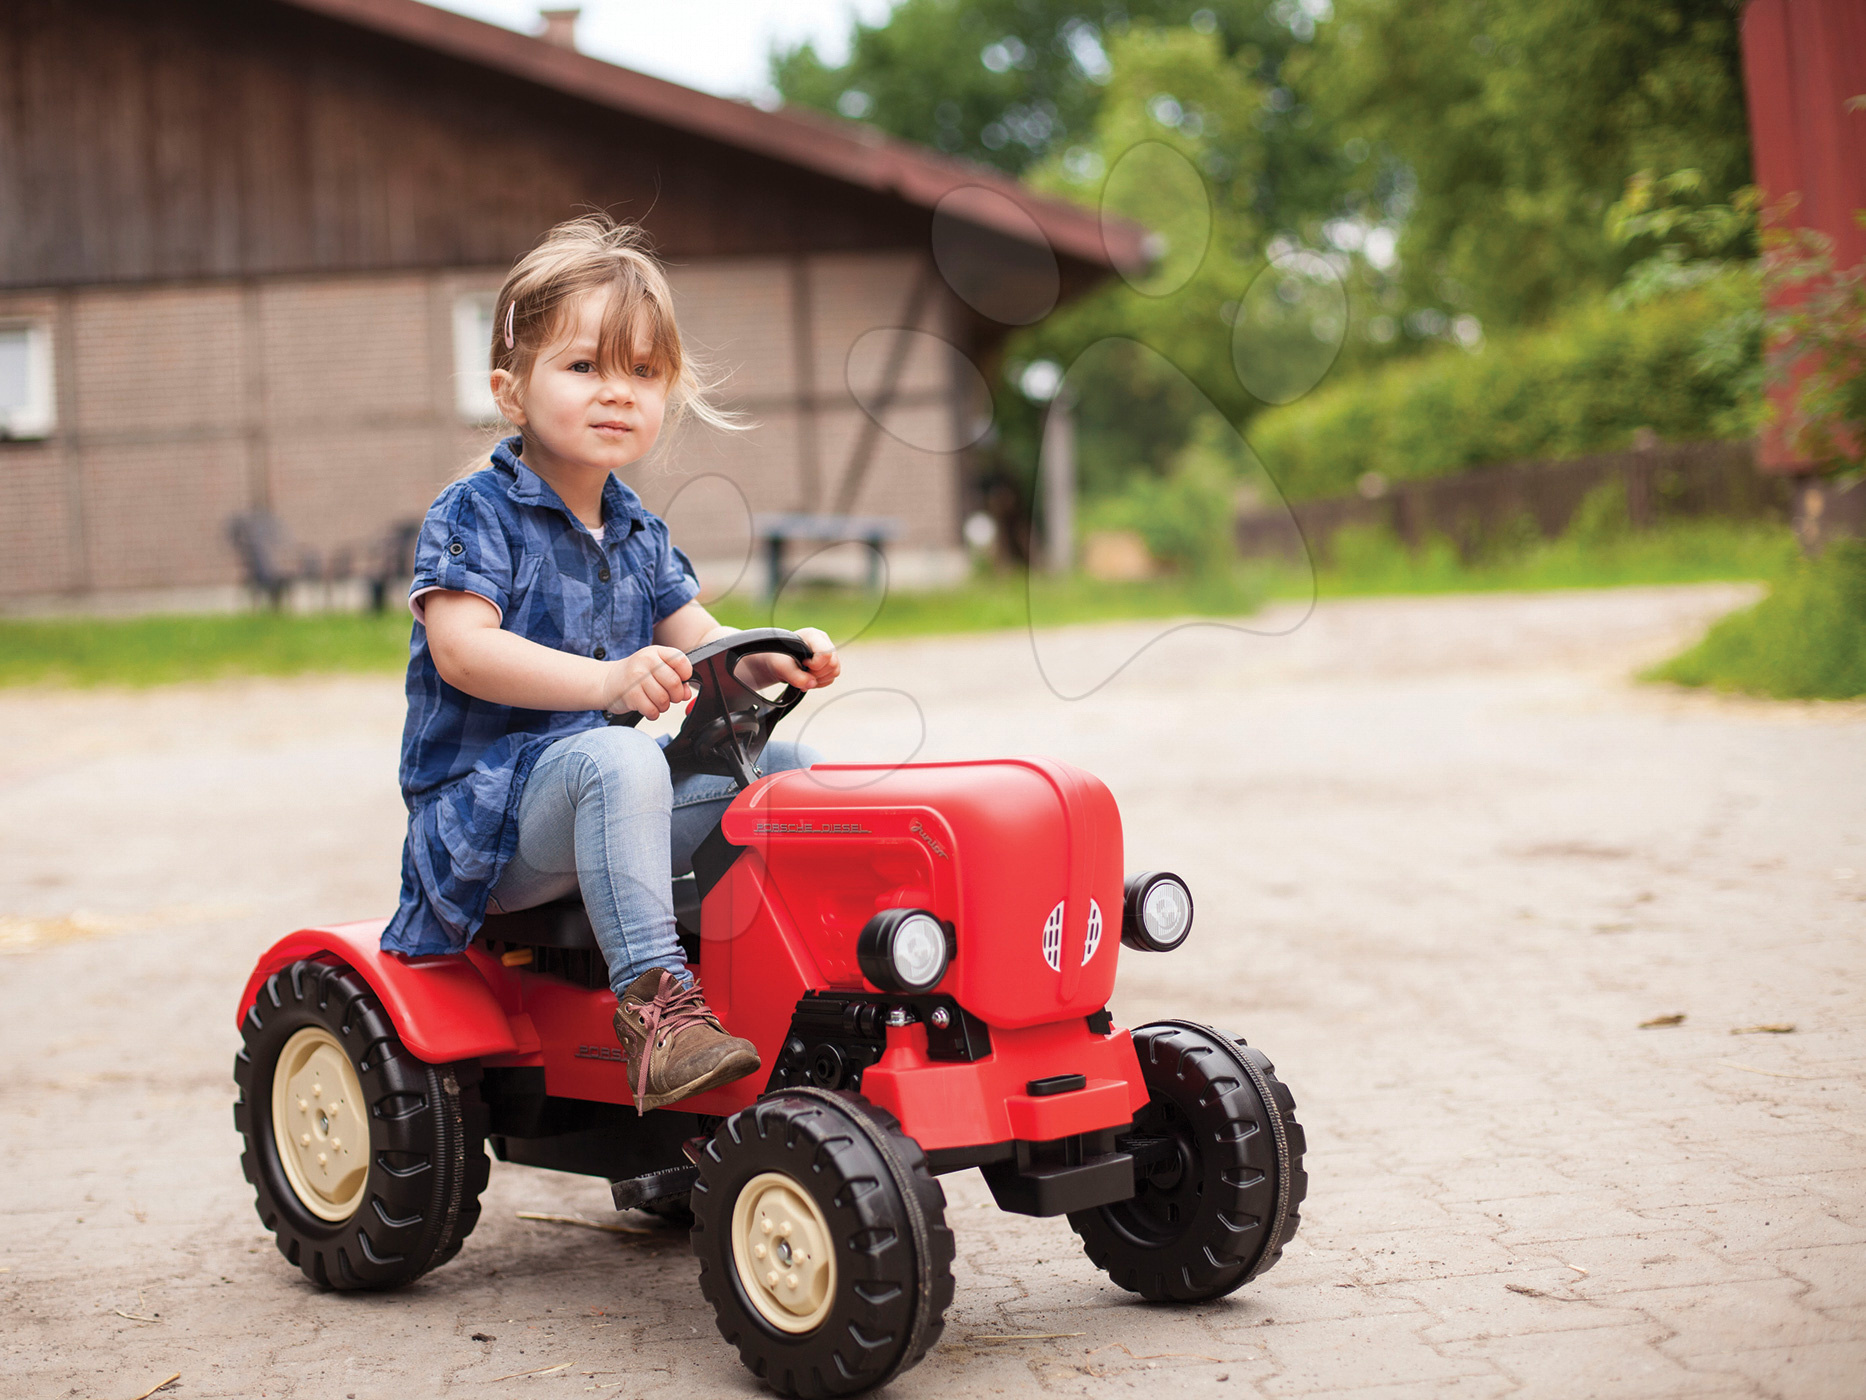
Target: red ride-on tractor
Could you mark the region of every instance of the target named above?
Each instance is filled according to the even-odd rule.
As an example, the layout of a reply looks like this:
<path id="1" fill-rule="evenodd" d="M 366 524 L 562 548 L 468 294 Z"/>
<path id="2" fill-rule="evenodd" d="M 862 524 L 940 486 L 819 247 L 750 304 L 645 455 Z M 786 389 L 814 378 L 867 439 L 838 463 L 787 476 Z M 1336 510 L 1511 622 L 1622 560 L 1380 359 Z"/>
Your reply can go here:
<path id="1" fill-rule="evenodd" d="M 1226 1295 L 1275 1263 L 1295 1228 L 1306 1184 L 1292 1098 L 1263 1054 L 1236 1037 L 1184 1020 L 1118 1029 L 1107 1011 L 1120 946 L 1167 953 L 1185 942 L 1194 909 L 1184 882 L 1162 871 L 1123 876 L 1120 816 L 1108 789 L 1084 771 L 1044 758 L 759 773 L 756 764 L 775 724 L 802 696 L 751 692 L 732 673 L 741 657 L 770 650 L 810 654 L 796 635 L 768 628 L 725 637 L 690 654 L 699 690 L 667 755 L 674 768 L 730 775 L 744 785 L 674 891 L 682 939 L 721 1020 L 757 1045 L 764 1065 L 754 1076 L 641 1115 L 610 1023 L 615 1004 L 585 912 L 572 902 L 492 917 L 464 954 L 413 959 L 382 952 L 377 922 L 308 929 L 286 936 L 260 959 L 240 1004 L 236 1120 L 259 1213 L 285 1256 L 319 1286 L 375 1290 L 403 1284 L 456 1255 L 476 1222 L 488 1157 L 609 1179 L 616 1205 L 690 1219 L 702 1290 L 746 1365 L 784 1395 L 850 1395 L 883 1383 L 917 1362 L 939 1336 L 954 1287 L 940 1173 L 977 1166 L 1004 1210 L 1068 1218 L 1092 1262 L 1122 1287 L 1153 1301 L 1201 1302 Z"/>

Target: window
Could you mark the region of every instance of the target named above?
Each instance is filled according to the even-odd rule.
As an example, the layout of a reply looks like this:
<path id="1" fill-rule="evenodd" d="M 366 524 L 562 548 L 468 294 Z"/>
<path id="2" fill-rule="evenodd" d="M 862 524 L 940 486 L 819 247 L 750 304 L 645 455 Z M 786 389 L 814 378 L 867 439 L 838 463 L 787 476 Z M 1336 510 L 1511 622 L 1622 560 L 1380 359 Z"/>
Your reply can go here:
<path id="1" fill-rule="evenodd" d="M 475 293 L 457 296 L 453 308 L 453 330 L 456 400 L 457 411 L 463 420 L 474 423 L 497 422 L 501 416 L 490 391 L 488 358 L 491 343 L 495 298 L 493 294 Z"/>
<path id="2" fill-rule="evenodd" d="M 0 439 L 34 439 L 49 436 L 54 426 L 55 419 L 50 330 L 43 322 L 0 322 Z"/>

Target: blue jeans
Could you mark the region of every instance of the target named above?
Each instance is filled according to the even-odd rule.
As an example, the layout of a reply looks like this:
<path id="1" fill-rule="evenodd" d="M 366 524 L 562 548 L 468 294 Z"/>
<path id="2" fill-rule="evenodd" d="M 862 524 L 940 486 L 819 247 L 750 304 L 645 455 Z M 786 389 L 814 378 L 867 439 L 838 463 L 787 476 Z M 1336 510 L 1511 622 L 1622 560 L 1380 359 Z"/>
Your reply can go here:
<path id="1" fill-rule="evenodd" d="M 675 926 L 670 880 L 691 870 L 693 854 L 739 790 L 733 779 L 703 774 L 672 779 L 665 755 L 654 739 L 634 728 L 603 726 L 555 742 L 533 767 L 520 801 L 518 848 L 491 894 L 493 912 L 513 912 L 581 892 L 595 935 L 607 962 L 612 990 L 619 994 L 649 968 L 661 967 L 689 981 Z M 820 756 L 802 745 L 772 741 L 765 750 L 760 765 L 765 773 L 811 766 Z"/>

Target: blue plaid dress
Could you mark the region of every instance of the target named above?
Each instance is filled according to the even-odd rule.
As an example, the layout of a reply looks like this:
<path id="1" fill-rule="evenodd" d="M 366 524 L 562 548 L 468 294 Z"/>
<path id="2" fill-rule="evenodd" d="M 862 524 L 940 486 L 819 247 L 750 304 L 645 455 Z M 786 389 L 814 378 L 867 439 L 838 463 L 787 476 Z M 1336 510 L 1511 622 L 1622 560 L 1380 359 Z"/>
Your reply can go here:
<path id="1" fill-rule="evenodd" d="M 418 538 L 410 597 L 434 587 L 483 595 L 501 611 L 501 626 L 548 647 L 601 659 L 621 659 L 652 642 L 652 627 L 698 595 L 691 562 L 671 542 L 666 525 L 613 475 L 603 491 L 604 540 L 600 545 L 549 485 L 519 459 L 519 437 L 499 444 L 488 467 L 447 487 L 428 511 Z M 483 920 L 488 898 L 517 845 L 519 803 L 530 770 L 544 749 L 559 739 L 606 723 L 603 713 L 525 710 L 481 701 L 443 682 L 430 655 L 425 628 L 417 615 L 411 638 L 400 780 L 410 814 L 399 908 L 381 937 L 384 949 L 413 956 L 464 950 Z"/>

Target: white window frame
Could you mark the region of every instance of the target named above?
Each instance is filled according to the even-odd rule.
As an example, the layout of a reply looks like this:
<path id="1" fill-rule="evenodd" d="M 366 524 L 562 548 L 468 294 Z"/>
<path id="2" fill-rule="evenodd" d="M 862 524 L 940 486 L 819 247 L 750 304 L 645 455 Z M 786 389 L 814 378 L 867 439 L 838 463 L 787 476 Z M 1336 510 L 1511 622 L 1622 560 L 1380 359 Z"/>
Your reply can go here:
<path id="1" fill-rule="evenodd" d="M 487 360 L 491 338 L 491 326 L 496 294 L 488 292 L 459 293 L 454 297 L 452 315 L 455 398 L 456 410 L 462 421 L 475 425 L 497 423 L 502 417 L 491 394 Z"/>
<path id="2" fill-rule="evenodd" d="M 10 408 L 0 407 L 0 440 L 37 440 L 51 436 L 56 426 L 56 400 L 51 326 L 44 319 L 0 317 L 0 333 L 24 332 L 26 337 L 27 400 L 24 404 Z"/>

